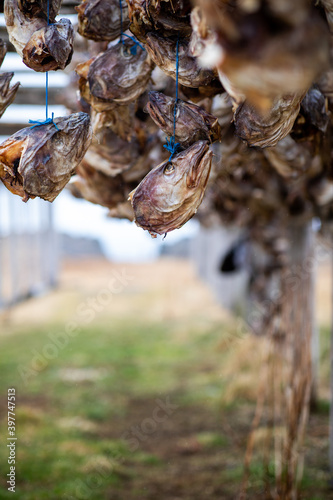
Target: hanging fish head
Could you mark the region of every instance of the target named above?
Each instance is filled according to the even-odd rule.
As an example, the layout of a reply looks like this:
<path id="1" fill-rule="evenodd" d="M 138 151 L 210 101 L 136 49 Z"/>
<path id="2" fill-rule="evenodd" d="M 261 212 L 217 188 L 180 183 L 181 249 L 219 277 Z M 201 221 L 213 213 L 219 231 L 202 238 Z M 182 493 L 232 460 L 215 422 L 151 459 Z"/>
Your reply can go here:
<path id="1" fill-rule="evenodd" d="M 198 141 L 186 150 L 176 155 L 171 159 L 162 163 L 149 172 L 136 189 L 130 193 L 129 197 L 134 210 L 136 224 L 144 229 L 149 231 L 152 236 L 156 234 L 164 234 L 180 227 L 188 221 L 196 212 L 202 200 L 208 180 L 211 167 L 212 154 L 206 141 Z"/>
<path id="2" fill-rule="evenodd" d="M 147 102 L 146 109 L 154 121 L 162 130 L 167 129 L 173 126 L 173 119 L 175 104 L 175 100 L 161 92 L 154 91 L 150 91 L 148 95 L 149 95 L 149 101 Z M 177 116 L 177 109 L 176 114 Z"/>

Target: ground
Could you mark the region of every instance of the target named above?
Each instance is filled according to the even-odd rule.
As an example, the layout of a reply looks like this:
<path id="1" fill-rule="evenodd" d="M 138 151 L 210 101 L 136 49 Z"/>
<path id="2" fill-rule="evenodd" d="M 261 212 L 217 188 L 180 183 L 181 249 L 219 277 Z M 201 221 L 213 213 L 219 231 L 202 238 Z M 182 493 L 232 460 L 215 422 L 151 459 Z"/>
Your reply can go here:
<path id="1" fill-rule="evenodd" d="M 90 499 L 95 500 L 172 500 L 237 499 L 242 484 L 244 455 L 254 413 L 265 349 L 262 341 L 248 334 L 244 325 L 219 307 L 209 289 L 199 281 L 190 263 L 182 260 L 163 259 L 154 263 L 121 265 L 99 260 L 68 262 L 63 267 L 58 288 L 52 292 L 24 303 L 1 316 L 0 389 L 0 499 L 13 498 L 7 490 L 6 475 L 9 471 L 6 422 L 7 388 L 16 389 L 16 497 L 22 500 Z M 328 480 L 328 460 L 329 304 L 328 271 L 322 267 L 319 272 L 322 285 L 318 293 L 318 319 L 321 326 L 321 357 L 319 405 L 311 415 L 306 440 L 305 470 L 300 498 L 311 500 L 333 499 Z M 270 425 L 268 421 L 263 423 L 256 433 L 247 498 L 266 499 L 272 482 L 272 462 L 265 469 L 263 458 Z"/>

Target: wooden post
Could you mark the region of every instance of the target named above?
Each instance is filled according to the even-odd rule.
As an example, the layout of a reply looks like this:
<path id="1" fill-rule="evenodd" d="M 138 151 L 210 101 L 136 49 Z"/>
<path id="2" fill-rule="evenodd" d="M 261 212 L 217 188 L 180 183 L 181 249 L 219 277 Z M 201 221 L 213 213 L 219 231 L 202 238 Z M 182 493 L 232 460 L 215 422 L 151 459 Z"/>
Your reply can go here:
<path id="1" fill-rule="evenodd" d="M 330 357 L 330 404 L 329 427 L 329 457 L 330 477 L 330 482 L 333 487 L 333 307 L 332 308 L 331 326 Z M 333 253 L 332 251 L 331 266 L 332 266 L 331 273 L 332 280 L 331 281 L 331 288 L 332 306 L 333 304 Z M 330 232 L 330 236 L 331 244 L 333 244 L 333 232 Z"/>

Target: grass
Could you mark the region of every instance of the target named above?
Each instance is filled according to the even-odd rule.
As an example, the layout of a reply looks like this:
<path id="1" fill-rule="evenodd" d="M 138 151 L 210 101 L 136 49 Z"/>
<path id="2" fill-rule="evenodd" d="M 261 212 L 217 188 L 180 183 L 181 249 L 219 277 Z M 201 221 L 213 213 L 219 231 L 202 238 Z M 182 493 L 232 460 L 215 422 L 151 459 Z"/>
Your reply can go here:
<path id="1" fill-rule="evenodd" d="M 179 321 L 156 322 L 130 317 L 126 320 L 96 321 L 92 327 L 85 327 L 50 359 L 45 362 L 39 357 L 50 342 L 48 335 L 62 332 L 62 324 L 10 327 L 10 333 L 2 338 L 0 356 L 1 391 L 0 396 L 0 462 L 1 468 L 0 499 L 13 498 L 6 488 L 7 461 L 6 392 L 8 387 L 16 387 L 17 463 L 16 496 L 21 500 L 91 499 L 95 500 L 170 499 L 235 499 L 243 475 L 242 461 L 253 414 L 261 353 L 257 340 L 247 335 L 238 340 L 233 325 L 211 324 L 208 329 L 204 325 L 192 326 L 186 337 L 179 336 Z M 310 500 L 330 498 L 322 465 L 326 459 L 325 438 L 310 433 L 309 447 L 317 446 L 318 457 L 306 471 L 303 481 L 303 498 Z M 265 478 L 260 451 L 251 465 L 250 498 L 258 498 L 258 491 L 262 491 Z M 327 384 L 327 353 L 322 352 L 321 383 Z M 313 428 L 327 424 L 327 412 L 320 411 Z M 161 409 L 161 401 L 165 403 L 168 397 L 172 408 L 168 411 Z M 38 356 L 40 370 L 33 375 L 31 371 Z M 271 465 L 269 481 L 273 474 Z"/>

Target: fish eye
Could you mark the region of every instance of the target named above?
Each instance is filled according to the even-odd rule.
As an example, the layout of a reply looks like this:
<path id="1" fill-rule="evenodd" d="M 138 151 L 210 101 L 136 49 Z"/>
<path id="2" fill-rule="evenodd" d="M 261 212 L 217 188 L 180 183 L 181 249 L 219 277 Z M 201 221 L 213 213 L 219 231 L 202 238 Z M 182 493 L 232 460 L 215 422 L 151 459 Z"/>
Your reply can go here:
<path id="1" fill-rule="evenodd" d="M 171 174 L 175 169 L 174 165 L 170 162 L 164 167 L 163 173 L 167 175 Z"/>

